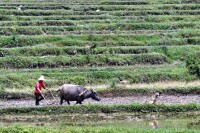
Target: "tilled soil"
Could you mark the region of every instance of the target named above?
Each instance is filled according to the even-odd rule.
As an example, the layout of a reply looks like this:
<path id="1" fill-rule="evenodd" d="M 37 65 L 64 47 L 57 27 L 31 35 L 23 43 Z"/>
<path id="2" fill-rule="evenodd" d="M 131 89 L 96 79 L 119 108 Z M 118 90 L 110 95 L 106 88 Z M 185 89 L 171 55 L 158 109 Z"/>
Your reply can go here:
<path id="1" fill-rule="evenodd" d="M 98 102 L 90 99 L 87 99 L 83 101 L 83 104 L 119 104 L 123 104 L 142 103 L 149 103 L 152 99 L 152 97 L 150 96 L 132 96 L 130 97 L 120 97 L 106 98 L 102 98 L 101 101 Z M 183 104 L 192 103 L 196 103 L 200 104 L 200 96 L 196 95 L 179 96 L 163 95 L 157 99 L 157 104 Z M 0 101 L 0 107 L 34 107 L 35 105 L 35 101 L 33 100 L 7 100 L 5 101 Z M 59 98 L 57 98 L 57 101 L 51 100 L 44 101 L 46 100 L 44 100 L 40 102 L 40 106 L 59 105 Z M 72 100 L 71 105 L 75 104 L 74 100 L 73 102 Z M 67 105 L 67 103 L 64 103 L 64 105 Z M 48 101 L 48 105 L 47 103 Z"/>

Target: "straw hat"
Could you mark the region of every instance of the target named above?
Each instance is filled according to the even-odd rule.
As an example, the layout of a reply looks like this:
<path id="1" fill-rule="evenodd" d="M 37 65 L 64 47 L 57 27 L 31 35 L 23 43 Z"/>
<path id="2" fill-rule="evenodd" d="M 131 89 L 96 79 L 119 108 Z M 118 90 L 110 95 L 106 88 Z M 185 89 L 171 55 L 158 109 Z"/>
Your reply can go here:
<path id="1" fill-rule="evenodd" d="M 42 74 L 39 79 L 38 77 L 39 82 L 40 81 L 45 81 L 44 76 Z"/>

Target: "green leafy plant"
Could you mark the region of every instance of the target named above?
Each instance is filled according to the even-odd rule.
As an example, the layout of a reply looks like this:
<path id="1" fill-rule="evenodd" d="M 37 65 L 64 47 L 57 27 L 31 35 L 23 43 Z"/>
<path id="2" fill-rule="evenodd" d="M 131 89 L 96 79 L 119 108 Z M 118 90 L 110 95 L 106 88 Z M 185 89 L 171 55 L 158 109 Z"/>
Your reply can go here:
<path id="1" fill-rule="evenodd" d="M 199 77 L 200 77 L 200 58 L 196 55 L 192 55 L 188 56 L 188 57 L 186 61 L 186 68 L 187 68 L 189 73 L 193 75 L 195 75 Z"/>

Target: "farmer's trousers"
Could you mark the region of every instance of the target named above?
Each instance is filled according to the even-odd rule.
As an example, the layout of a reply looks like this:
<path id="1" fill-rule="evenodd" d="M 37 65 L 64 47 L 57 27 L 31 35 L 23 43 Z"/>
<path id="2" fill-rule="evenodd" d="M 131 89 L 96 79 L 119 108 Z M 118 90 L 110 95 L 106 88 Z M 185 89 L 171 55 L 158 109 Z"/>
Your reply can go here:
<path id="1" fill-rule="evenodd" d="M 45 98 L 41 95 L 43 94 L 35 94 L 35 100 L 36 98 L 35 104 L 36 106 L 39 105 L 39 101 L 43 100 Z"/>

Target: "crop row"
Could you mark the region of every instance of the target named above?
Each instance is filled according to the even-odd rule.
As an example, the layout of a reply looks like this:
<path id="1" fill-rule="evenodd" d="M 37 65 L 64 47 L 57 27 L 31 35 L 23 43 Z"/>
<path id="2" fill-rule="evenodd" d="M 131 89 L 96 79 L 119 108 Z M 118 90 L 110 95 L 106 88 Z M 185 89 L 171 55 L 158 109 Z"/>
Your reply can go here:
<path id="1" fill-rule="evenodd" d="M 56 10 L 27 10 L 23 11 L 11 10 L 5 10 L 1 9 L 0 12 L 0 14 L 8 15 L 25 16 L 42 16 L 59 15 L 100 15 L 107 14 L 115 16 L 134 16 L 152 15 L 196 15 L 200 14 L 200 10 L 152 10 L 134 11 L 122 11 L 124 10 L 118 11 L 102 11 L 98 12 L 94 11 L 85 11 L 87 12 L 82 11 L 78 11 Z"/>
<path id="2" fill-rule="evenodd" d="M 88 41 L 84 41 L 80 42 L 80 40 L 72 40 L 68 39 L 55 42 L 54 44 L 55 44 L 58 46 L 82 46 L 84 47 L 88 45 L 92 45 L 90 46 L 97 45 L 98 47 L 109 46 L 148 46 L 165 45 L 199 45 L 200 39 L 197 37 L 193 37 L 195 38 L 144 38 L 143 42 L 142 40 L 108 40 L 97 42 L 99 41 L 91 41 L 93 40 Z M 4 43 L 4 46 L 7 47 L 15 47 L 17 46 L 14 44 L 12 45 Z M 21 44 L 21 43 L 17 45 L 18 46 L 25 46 L 28 44 Z M 31 44 L 29 45 L 34 45 L 32 44 Z"/>
<path id="3" fill-rule="evenodd" d="M 198 3 L 198 0 L 179 0 L 181 1 L 173 0 L 154 0 L 150 1 L 146 0 L 138 1 L 140 0 L 132 1 L 128 0 L 124 1 L 118 0 L 119 1 L 110 0 L 112 1 L 98 0 L 90 0 L 86 1 L 82 0 L 69 0 L 71 1 L 55 0 L 48 1 L 46 0 L 41 2 L 40 0 L 33 1 L 31 0 L 26 1 L 22 0 L 18 1 L 12 0 L 6 1 L 8 0 L 2 0 L 0 4 L 3 5 L 17 5 L 21 4 L 28 5 L 40 5 L 37 3 L 41 3 L 43 5 L 52 5 L 50 6 L 56 5 L 60 5 L 60 3 L 65 4 L 85 5 L 92 4 L 92 5 L 96 4 L 111 5 L 140 5 L 157 4 L 183 4 Z"/>
<path id="4" fill-rule="evenodd" d="M 80 25 L 84 26 L 84 24 L 88 24 L 86 25 L 93 24 L 104 24 L 121 23 L 128 23 L 126 24 L 133 23 L 140 23 L 138 22 L 146 23 L 150 23 L 154 22 L 155 24 L 158 23 L 164 23 L 162 22 L 158 22 L 156 21 L 160 21 L 159 19 L 151 20 L 147 20 L 147 21 L 143 19 L 139 19 L 131 20 L 131 18 L 128 19 L 128 21 L 126 17 L 125 21 L 124 19 L 106 19 L 102 20 L 98 19 L 84 20 L 49 20 L 25 21 L 4 21 L 0 22 L 0 26 L 34 26 L 67 26 Z M 165 23 L 167 22 L 172 23 L 177 22 L 186 23 L 189 21 L 187 20 L 180 19 L 179 21 L 170 19 L 167 20 L 165 20 Z M 189 22 L 199 22 L 199 18 L 197 17 L 193 18 L 190 18 Z M 164 20 L 160 20 L 162 21 L 164 21 Z M 187 19 L 189 19 L 188 17 Z"/>
<path id="5" fill-rule="evenodd" d="M 200 4 L 162 4 L 160 5 L 153 5 L 155 6 L 149 5 L 137 5 L 133 6 L 125 5 L 87 5 L 82 6 L 74 5 L 66 5 L 68 6 L 63 5 L 51 6 L 46 5 L 42 6 L 41 5 L 35 6 L 26 6 L 26 5 L 21 7 L 21 10 L 28 10 L 32 9 L 47 10 L 57 10 L 61 9 L 65 10 L 82 11 L 94 11 L 98 10 L 103 11 L 111 11 L 124 10 L 128 11 L 143 10 L 199 10 L 200 8 Z M 16 9 L 18 7 L 14 6 L 0 6 L 0 9 L 8 9 L 8 10 L 12 9 Z"/>
<path id="6" fill-rule="evenodd" d="M 24 22 L 20 21 L 22 22 L 16 21 L 2 22 L 1 21 L 0 26 L 52 26 L 50 25 L 55 26 L 69 26 L 77 24 L 75 23 L 77 22 L 68 21 L 64 21 L 55 20 L 51 21 L 22 21 Z"/>
<path id="7" fill-rule="evenodd" d="M 185 23 L 190 22 L 194 22 L 198 23 L 199 22 L 199 18 L 197 17 L 189 17 L 188 20 L 179 19 L 181 20 L 178 20 L 180 21 L 171 19 L 165 20 L 168 18 L 164 18 L 164 20 L 162 18 L 159 20 L 158 18 L 154 20 L 155 19 L 151 20 L 150 21 L 150 17 L 147 21 L 141 18 L 139 19 L 131 20 L 131 18 L 121 19 L 103 19 L 105 20 L 100 19 L 82 20 L 50 20 L 30 21 L 31 20 L 27 21 L 4 21 L 0 22 L 0 26 L 71 26 L 75 25 L 79 26 L 80 25 L 84 26 L 84 24 L 88 24 L 86 25 L 93 24 L 106 24 L 123 23 L 127 24 L 132 23 L 137 23 L 141 22 L 145 24 L 146 23 L 150 23 L 154 22 L 155 24 L 158 23 L 163 23 L 165 24 L 167 22 L 172 23 L 178 22 Z M 165 22 L 156 22 L 158 21 L 165 21 Z"/>
<path id="8" fill-rule="evenodd" d="M 65 16 L 61 15 L 51 16 L 14 16 L 1 14 L 0 16 L 0 20 L 2 21 L 39 21 L 54 20 L 58 21 L 65 20 L 74 20 L 71 22 L 76 21 L 89 22 L 93 20 L 94 21 L 105 20 L 109 21 L 110 20 L 121 20 L 135 22 L 169 22 L 177 21 L 175 22 L 182 21 L 189 21 L 187 22 L 194 21 L 198 21 L 200 18 L 199 16 L 189 15 L 181 15 L 183 16 L 177 15 L 161 15 L 143 16 L 120 16 L 102 15 L 69 15 Z M 9 22 L 11 23 L 13 22 Z M 86 21 L 83 21 L 84 20 Z"/>
<path id="9" fill-rule="evenodd" d="M 114 46 L 147 46 L 166 45 L 166 46 L 173 45 L 199 45 L 200 39 L 197 37 L 186 38 L 180 37 L 182 38 L 177 37 L 173 38 L 167 37 L 160 38 L 157 36 L 148 36 L 150 37 L 144 36 L 137 36 L 130 39 L 131 36 L 125 36 L 125 37 L 121 36 L 116 36 L 116 40 L 114 36 L 104 36 L 96 38 L 96 37 L 91 35 L 89 36 L 86 35 L 81 38 L 77 36 L 72 37 L 68 36 L 69 37 L 63 36 L 12 36 L 0 37 L 0 46 L 2 47 L 9 48 L 16 47 L 35 46 L 39 45 L 42 46 L 46 46 L 50 47 L 55 46 L 69 46 L 90 47 L 94 46 L 98 47 L 102 47 L 109 46 L 107 47 Z M 126 37 L 129 38 L 129 40 L 126 40 Z"/>
<path id="10" fill-rule="evenodd" d="M 67 74 L 75 75 L 79 73 L 79 74 L 83 74 L 99 72 L 125 72 L 125 71 L 129 72 L 133 72 L 138 74 L 143 73 L 150 73 L 169 72 L 174 72 L 183 73 L 183 71 L 185 68 L 185 64 L 183 63 L 179 63 L 175 64 L 171 64 L 155 65 L 143 65 L 137 66 L 139 65 L 133 66 L 120 66 L 112 67 L 108 66 L 100 67 L 87 67 L 89 66 L 81 67 L 70 67 L 56 68 L 48 69 L 44 68 L 38 69 L 31 69 L 27 68 L 23 69 L 0 69 L 1 74 L 8 75 L 6 76 L 13 75 L 24 75 L 24 74 L 28 75 L 31 73 L 32 73 L 31 75 L 37 74 L 41 73 L 50 74 L 48 77 L 54 76 L 52 75 L 55 74 L 60 74 L 60 75 L 64 74 L 68 75 Z"/>
<path id="11" fill-rule="evenodd" d="M 62 114 L 67 112 L 68 113 L 78 113 L 82 114 L 87 113 L 108 113 L 127 112 L 147 112 L 163 112 L 167 113 L 174 112 L 181 112 L 194 111 L 198 111 L 199 109 L 199 105 L 195 104 L 179 105 L 165 105 L 137 104 L 132 104 L 128 105 L 94 105 L 70 106 L 49 106 L 37 108 L 33 107 L 24 107 L 18 108 L 20 107 L 5 108 L 1 108 L 0 110 L 1 114 L 25 114 L 44 114 L 48 115 L 53 114 Z"/>
<path id="12" fill-rule="evenodd" d="M 0 58 L 0 68 L 45 68 L 43 67 L 50 68 L 68 66 L 88 66 L 86 65 L 93 66 L 107 66 L 105 65 L 112 66 L 132 65 L 139 64 L 162 64 L 167 61 L 167 57 L 161 54 L 148 54 L 128 55 L 112 55 L 108 54 L 102 55 L 103 54 L 99 55 L 79 55 L 71 57 L 64 56 L 60 56 L 34 57 L 8 57 L 4 57 Z"/>
<path id="13" fill-rule="evenodd" d="M 200 51 L 200 47 L 196 45 L 186 45 L 182 46 L 137 46 L 139 47 L 131 46 L 117 46 L 111 47 L 113 46 L 105 47 L 97 47 L 93 49 L 91 49 L 84 47 L 79 47 L 69 46 L 59 47 L 53 46 L 49 47 L 47 46 L 39 47 L 41 46 L 36 47 L 12 48 L 9 49 L 5 48 L 0 48 L 0 57 L 13 56 L 46 56 L 53 55 L 57 56 L 64 55 L 83 55 L 92 54 L 90 55 L 99 54 L 126 54 L 134 54 L 151 53 L 155 52 L 158 53 L 162 53 L 169 57 L 173 59 L 185 60 L 189 54 L 190 55 L 191 55 Z"/>
<path id="14" fill-rule="evenodd" d="M 0 30 L 0 35 L 10 35 L 14 34 L 25 35 L 35 35 L 50 34 L 54 34 L 58 32 L 78 31 L 82 30 L 87 31 L 91 31 L 96 30 L 94 31 L 105 30 L 115 31 L 118 30 L 174 30 L 186 28 L 192 28 L 196 29 L 200 28 L 199 25 L 200 23 L 198 22 L 186 22 L 184 23 L 123 23 L 101 24 L 91 24 L 87 25 L 69 26 L 19 26 L 5 27 L 1 27 Z M 68 21 L 67 24 L 69 24 Z"/>
<path id="15" fill-rule="evenodd" d="M 0 49 L 0 55 L 1 57 L 10 56 L 38 56 L 53 55 L 57 55 L 55 56 L 62 55 L 67 55 L 84 54 L 82 55 L 89 54 L 136 54 L 147 53 L 149 49 L 145 48 L 129 47 L 113 47 L 109 48 L 105 47 L 98 48 L 94 50 L 90 50 L 89 48 L 81 47 L 57 47 L 53 46 L 51 47 L 47 47 L 43 46 L 45 47 L 32 47 L 22 48 L 12 48 L 8 49 L 6 48 Z"/>
<path id="16" fill-rule="evenodd" d="M 122 33 L 121 35 L 119 30 L 119 32 L 116 31 L 117 34 L 92 34 L 74 35 L 59 35 L 49 36 L 45 35 L 37 36 L 20 36 L 16 35 L 10 36 L 9 37 L 3 36 L 1 38 L 3 42 L 4 39 L 8 39 L 5 41 L 9 41 L 9 39 L 17 39 L 14 41 L 16 41 L 21 38 L 26 38 L 30 39 L 35 37 L 36 39 L 40 37 L 48 38 L 58 38 L 66 40 L 77 41 L 92 41 L 96 42 L 109 41 L 117 42 L 118 41 L 150 41 L 159 39 L 163 38 L 167 39 L 168 38 L 191 38 L 198 37 L 200 34 L 200 30 L 196 29 L 179 29 L 181 30 L 171 31 L 165 30 L 167 31 L 161 30 L 139 30 L 140 31 L 133 33 L 135 32 L 130 31 L 130 34 L 125 34 L 126 32 L 123 34 L 123 29 Z M 58 39 L 54 39 L 56 40 Z"/>
<path id="17" fill-rule="evenodd" d="M 123 66 L 111 67 L 107 66 L 99 67 L 71 67 L 67 68 L 41 69 L 1 69 L 1 74 L 0 81 L 2 88 L 25 88 L 23 87 L 31 88 L 35 83 L 38 77 L 42 74 L 46 76 L 46 82 L 47 86 L 52 88 L 57 87 L 65 83 L 72 83 L 81 85 L 92 84 L 107 84 L 118 83 L 122 80 L 126 80 L 130 83 L 149 83 L 163 81 L 187 81 L 197 79 L 193 76 L 188 74 L 184 64 L 169 65 L 161 65 L 139 66 L 141 67 L 135 66 Z"/>

